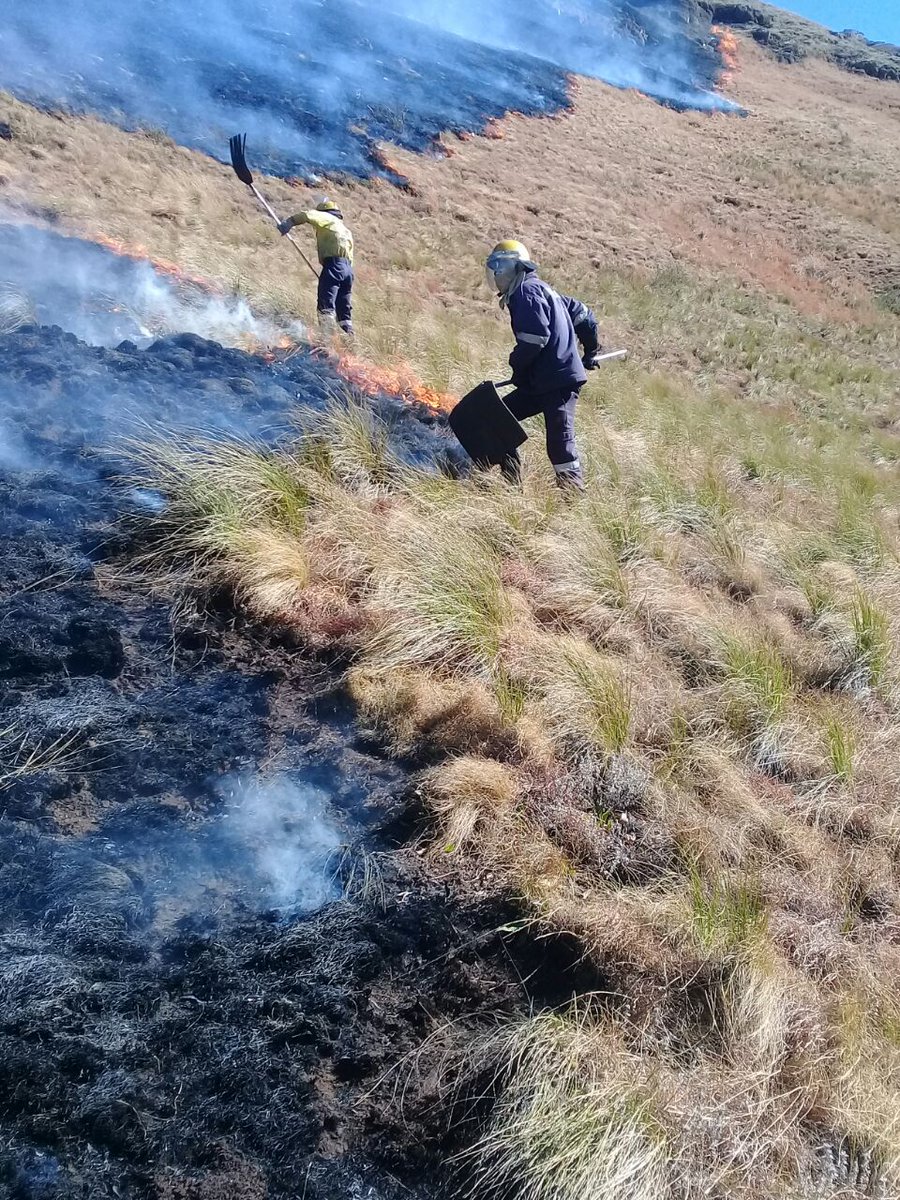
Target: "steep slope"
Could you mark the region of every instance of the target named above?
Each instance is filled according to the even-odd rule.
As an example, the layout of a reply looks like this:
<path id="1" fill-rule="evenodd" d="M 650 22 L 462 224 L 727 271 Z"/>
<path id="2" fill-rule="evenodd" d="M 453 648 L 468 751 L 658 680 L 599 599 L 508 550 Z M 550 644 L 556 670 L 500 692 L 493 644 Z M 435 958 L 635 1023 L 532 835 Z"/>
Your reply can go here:
<path id="1" fill-rule="evenodd" d="M 416 862 L 474 922 L 475 957 L 457 968 L 452 999 L 405 997 L 390 1071 L 381 1048 L 349 1141 L 360 1148 L 377 1132 L 383 1167 L 411 1181 L 411 1163 L 426 1162 L 430 1177 L 480 1196 L 562 1200 L 711 1196 L 789 1200 L 896 1195 L 900 1171 L 896 1116 L 900 1091 L 898 757 L 900 359 L 899 84 L 846 73 L 822 60 L 783 64 L 743 37 L 729 88 L 747 117 L 676 113 L 634 93 L 579 78 L 570 110 L 548 119 L 510 115 L 481 137 L 447 137 L 441 159 L 390 151 L 409 188 L 349 181 L 335 187 L 360 242 L 360 354 L 385 369 L 403 358 L 433 387 L 454 392 L 502 368 L 509 330 L 479 283 L 484 252 L 500 235 L 518 234 L 558 284 L 596 305 L 610 343 L 630 344 L 632 362 L 591 380 L 579 407 L 589 496 L 569 505 L 554 492 L 536 435 L 521 495 L 492 479 L 454 480 L 397 462 L 387 430 L 358 395 L 346 397 L 279 455 L 242 442 L 153 438 L 135 456 L 141 483 L 165 494 L 156 562 L 198 590 L 230 588 L 252 620 L 337 663 L 368 739 L 417 775 L 389 830 L 405 888 L 423 887 Z M 241 290 L 262 310 L 313 315 L 308 280 L 222 166 L 156 139 L 7 102 L 4 198 L 17 215 L 128 242 Z M 308 194 L 269 179 L 265 187 L 283 210 Z M 273 499 L 272 474 L 303 503 L 285 516 Z M 433 961 L 459 956 L 460 940 L 442 939 Z M 346 1101 L 360 1080 L 330 1082 Z"/>
<path id="2" fill-rule="evenodd" d="M 712 0 L 699 0 L 699 7 L 708 13 L 713 22 L 732 26 L 749 35 L 782 62 L 798 62 L 810 57 L 824 59 L 852 72 L 886 80 L 900 80 L 900 47 L 887 43 L 872 41 L 851 27 L 835 31 L 782 8 L 763 3 L 716 3 Z M 853 21 L 855 13 L 848 8 L 847 21 Z"/>

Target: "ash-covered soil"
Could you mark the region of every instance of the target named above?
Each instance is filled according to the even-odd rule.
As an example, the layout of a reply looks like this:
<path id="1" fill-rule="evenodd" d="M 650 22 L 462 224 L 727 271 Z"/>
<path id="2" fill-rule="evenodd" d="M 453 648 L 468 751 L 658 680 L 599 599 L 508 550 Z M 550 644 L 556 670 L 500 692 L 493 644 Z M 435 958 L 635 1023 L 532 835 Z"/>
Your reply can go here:
<path id="1" fill-rule="evenodd" d="M 638 87 L 663 102 L 681 107 L 730 111 L 734 106 L 712 92 L 722 64 L 705 10 L 651 0 L 589 0 L 561 8 L 550 0 L 531 0 L 525 11 L 515 0 L 498 0 L 486 8 L 471 2 L 452 8 L 397 0 L 386 5 L 348 0 L 201 0 L 189 6 L 173 0 L 150 0 L 127 9 L 112 0 L 86 0 L 75 13 L 65 0 L 42 0 L 41 6 L 16 5 L 0 28 L 0 85 L 22 100 L 44 107 L 94 114 L 123 128 L 163 132 L 181 144 L 223 158 L 229 133 L 248 130 L 256 165 L 270 174 L 312 180 L 315 172 L 399 179 L 376 151 L 382 141 L 415 151 L 428 150 L 442 132 L 482 131 L 488 121 L 512 110 L 531 115 L 555 113 L 568 105 L 567 72 L 592 74 L 621 87 Z"/>
<path id="2" fill-rule="evenodd" d="M 374 153 L 377 141 L 388 141 L 412 150 L 426 150 L 442 130 L 476 130 L 511 107 L 532 114 L 554 111 L 567 104 L 565 73 L 560 67 L 524 54 L 503 54 L 503 72 L 497 70 L 497 51 L 354 0 L 334 2 L 259 0 L 238 6 L 211 0 L 187 7 L 172 0 L 153 0 L 128 12 L 106 0 L 89 0 L 73 26 L 71 10 L 60 0 L 48 0 L 39 13 L 22 6 L 0 29 L 0 46 L 6 49 L 0 84 L 28 102 L 95 114 L 124 127 L 162 130 L 182 144 L 223 158 L 230 132 L 249 130 L 257 167 L 282 176 L 308 178 L 312 172 L 394 177 Z M 76 48 L 89 41 L 85 54 Z"/>
<path id="3" fill-rule="evenodd" d="M 320 406 L 332 381 L 327 365 L 303 353 L 278 366 L 185 334 L 140 349 L 89 347 L 58 328 L 30 326 L 0 339 L 0 681 L 0 1195 L 21 1200 L 280 1198 L 386 1200 L 429 1195 L 447 1146 L 442 1109 L 399 1105 L 398 1065 L 437 1023 L 486 1007 L 516 1009 L 525 1002 L 517 975 L 556 974 L 553 962 L 510 965 L 500 928 L 511 914 L 462 905 L 425 879 L 414 854 L 381 857 L 377 877 L 359 890 L 362 848 L 389 850 L 407 824 L 408 778 L 358 737 L 327 667 L 309 661 L 277 636 L 251 633 L 226 607 L 205 612 L 131 586 L 124 571 L 136 525 L 120 516 L 155 499 L 121 489 L 114 443 L 136 420 L 280 435 L 297 403 Z M 441 452 L 442 433 L 390 400 L 397 445 L 413 459 Z"/>

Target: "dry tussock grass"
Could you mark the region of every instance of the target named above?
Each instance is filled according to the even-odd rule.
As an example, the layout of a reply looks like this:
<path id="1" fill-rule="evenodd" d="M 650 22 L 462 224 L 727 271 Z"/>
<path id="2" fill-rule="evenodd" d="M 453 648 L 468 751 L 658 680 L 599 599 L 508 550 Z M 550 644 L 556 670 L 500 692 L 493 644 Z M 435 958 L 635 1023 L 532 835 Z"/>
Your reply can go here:
<path id="1" fill-rule="evenodd" d="M 349 693 L 393 754 L 428 766 L 419 783 L 436 864 L 464 885 L 516 895 L 544 935 L 573 937 L 595 969 L 616 981 L 641 1029 L 581 1015 L 565 1033 L 593 1046 L 624 1038 L 640 1078 L 657 1080 L 635 1127 L 615 1126 L 631 1149 L 619 1160 L 594 1109 L 602 1093 L 618 1113 L 626 1061 L 577 1060 L 587 1082 L 569 1090 L 560 1040 L 550 1039 L 540 1017 L 523 1033 L 555 1062 L 546 1091 L 533 1095 L 532 1068 L 509 1043 L 494 1125 L 473 1150 L 474 1172 L 527 1173 L 535 1197 L 583 1195 L 587 1177 L 608 1180 L 596 1195 L 680 1194 L 688 1179 L 750 1198 L 774 1170 L 783 1195 L 814 1195 L 823 1170 L 813 1146 L 819 1130 L 844 1170 L 848 1137 L 882 1182 L 897 1169 L 892 1107 L 900 1097 L 891 1019 L 900 892 L 892 748 L 897 736 L 894 632 L 899 610 L 894 535 L 886 527 L 880 554 L 860 564 L 861 531 L 835 540 L 832 504 L 781 506 L 778 481 L 758 481 L 748 493 L 736 477 L 736 447 L 702 450 L 706 466 L 679 479 L 662 456 L 663 428 L 641 427 L 641 473 L 629 472 L 634 438 L 603 438 L 605 485 L 567 509 L 547 489 L 535 451 L 521 493 L 495 483 L 447 481 L 390 463 L 385 429 L 350 405 L 287 455 L 237 445 L 149 446 L 140 455 L 142 480 L 169 496 L 156 554 L 187 547 L 181 567 L 227 579 L 252 611 L 291 624 L 300 639 L 350 655 Z M 706 532 L 732 513 L 761 531 L 736 554 Z M 341 618 L 332 635 L 308 614 L 326 592 Z M 754 575 L 753 596 L 720 580 L 725 561 Z M 802 589 L 796 546 L 816 544 Z M 671 1060 L 672 1039 L 692 1048 L 690 1066 Z M 560 1192 L 546 1190 L 558 1170 L 572 1173 Z M 893 481 L 879 476 L 877 494 L 892 495 Z M 838 664 L 821 669 L 824 643 Z"/>
<path id="2" fill-rule="evenodd" d="M 900 830 L 897 810 L 900 451 L 900 334 L 895 320 L 874 307 L 870 290 L 898 269 L 900 245 L 881 200 L 897 188 L 896 87 L 843 76 L 820 62 L 778 69 L 746 46 L 738 96 L 753 110 L 746 122 L 673 114 L 634 95 L 583 82 L 573 112 L 554 122 L 508 118 L 504 140 L 472 139 L 444 162 L 402 157 L 419 195 L 345 182 L 337 189 L 359 237 L 362 349 L 377 359 L 409 358 L 428 383 L 457 390 L 496 371 L 509 335 L 478 284 L 483 246 L 515 229 L 566 287 L 596 304 L 611 332 L 639 347 L 639 360 L 591 380 L 579 413 L 589 495 L 564 507 L 531 446 L 521 493 L 491 479 L 465 484 L 402 469 L 392 455 L 389 432 L 362 406 L 342 400 L 288 454 L 235 443 L 149 444 L 134 451 L 141 476 L 169 498 L 151 558 L 197 584 L 227 584 L 256 615 L 288 624 L 306 646 L 348 656 L 347 690 L 392 754 L 428 769 L 421 783 L 435 858 L 449 874 L 515 895 L 542 936 L 569 936 L 616 997 L 505 1028 L 476 1045 L 455 1076 L 497 1097 L 493 1119 L 463 1164 L 475 1190 L 514 1180 L 528 1200 L 713 1195 L 801 1200 L 897 1193 L 900 1018 L 896 1011 Z M 69 226 L 145 241 L 152 251 L 246 292 L 261 306 L 313 314 L 308 284 L 220 165 L 85 121 L 61 121 L 6 100 L 16 135 L 4 167 L 13 204 L 55 208 Z M 874 176 L 885 183 L 859 204 L 847 189 Z M 266 184 L 281 207 L 298 205 L 286 183 Z M 616 129 L 597 154 L 596 130 Z"/>

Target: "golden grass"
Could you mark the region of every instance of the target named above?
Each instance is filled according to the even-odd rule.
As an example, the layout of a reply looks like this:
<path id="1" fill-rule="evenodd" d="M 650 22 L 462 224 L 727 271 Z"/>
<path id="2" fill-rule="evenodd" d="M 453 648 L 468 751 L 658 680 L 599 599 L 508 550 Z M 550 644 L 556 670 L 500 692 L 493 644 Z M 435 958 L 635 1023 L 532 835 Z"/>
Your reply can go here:
<path id="1" fill-rule="evenodd" d="M 781 478 L 762 476 L 746 488 L 736 464 L 740 443 L 684 449 L 680 477 L 664 456 L 669 421 L 642 401 L 637 418 L 626 394 L 622 410 L 586 414 L 585 456 L 605 473 L 592 494 L 565 507 L 549 488 L 538 448 L 530 447 L 522 492 L 485 480 L 451 481 L 393 462 L 388 431 L 371 412 L 336 405 L 322 427 L 278 454 L 240 443 L 148 444 L 139 454 L 141 480 L 167 495 L 154 554 L 179 554 L 188 576 L 225 579 L 252 612 L 287 623 L 313 649 L 341 649 L 351 658 L 347 690 L 392 755 L 427 766 L 420 783 L 434 868 L 458 883 L 515 895 L 548 937 L 566 934 L 641 1007 L 655 987 L 641 1038 L 613 1023 L 602 1035 L 634 1048 L 591 1067 L 539 1024 L 525 1033 L 527 1052 L 507 1041 L 494 1117 L 464 1160 L 477 1188 L 489 1178 L 520 1178 L 533 1198 L 678 1194 L 688 1177 L 751 1199 L 770 1173 L 778 1196 L 794 1197 L 805 1175 L 819 1171 L 807 1131 L 824 1123 L 835 1132 L 836 1170 L 849 1171 L 847 1144 L 879 1181 L 896 1170 L 891 1106 L 900 1098 L 893 1044 L 873 1017 L 888 1005 L 892 907 L 900 908 L 893 758 L 878 746 L 895 745 L 893 629 L 899 610 L 894 532 L 885 524 L 882 555 L 861 557 L 859 536 L 833 535 L 847 509 L 805 471 L 792 481 L 789 504 Z M 713 1051 L 695 1029 L 701 1064 L 678 1069 L 667 1061 L 660 1003 L 680 1008 L 678 980 L 700 979 L 725 1040 Z M 325 591 L 343 615 L 333 626 L 308 614 Z M 753 536 L 723 543 L 723 519 L 753 530 Z M 851 1025 L 843 996 L 858 996 L 861 1016 Z M 701 1119 L 711 1132 L 699 1151 L 691 1140 Z M 887 498 L 895 485 L 880 475 L 873 486 Z"/>
<path id="2" fill-rule="evenodd" d="M 471 1048 L 472 1059 L 480 1071 L 492 1065 L 500 1097 L 487 1130 L 461 1159 L 472 1167 L 466 1193 L 471 1195 L 500 1194 L 514 1186 L 518 1195 L 531 1200 L 654 1200 L 667 1194 L 667 1138 L 655 1112 L 655 1091 L 637 1056 L 630 1055 L 617 1039 L 577 1012 L 567 1017 L 549 1013 L 499 1031 Z"/>
<path id="3" fill-rule="evenodd" d="M 168 498 L 147 566 L 171 566 L 195 585 L 226 584 L 256 616 L 287 624 L 304 646 L 345 656 L 347 691 L 388 752 L 420 768 L 431 867 L 459 885 L 514 896 L 542 937 L 567 936 L 618 995 L 475 1037 L 461 1073 L 489 1079 L 493 1111 L 460 1164 L 479 1195 L 514 1182 L 529 1200 L 602 1200 L 710 1195 L 800 1200 L 898 1188 L 896 914 L 900 909 L 897 687 L 900 325 L 872 299 L 900 264 L 899 230 L 887 206 L 897 191 L 897 86 L 843 76 L 821 62 L 778 68 L 745 45 L 737 95 L 753 110 L 746 122 L 677 114 L 591 81 L 579 84 L 573 111 L 556 121 L 506 120 L 504 140 L 472 139 L 442 162 L 398 154 L 418 194 L 344 181 L 337 189 L 359 240 L 359 349 L 382 363 L 406 359 L 428 384 L 453 391 L 499 373 L 510 344 L 505 322 L 479 284 L 484 246 L 514 230 L 559 284 L 596 305 L 610 342 L 627 341 L 632 361 L 593 376 L 580 401 L 579 435 L 590 487 L 585 498 L 561 504 L 536 437 L 528 447 L 521 493 L 493 479 L 454 481 L 399 466 L 388 428 L 352 397 L 340 397 L 288 452 L 235 442 L 149 440 L 133 450 L 139 475 Z M 4 100 L 14 122 L 6 198 L 23 210 L 55 210 L 67 227 L 130 238 L 246 294 L 262 309 L 313 315 L 310 286 L 224 169 L 196 155 L 82 120 L 63 122 Z M 297 207 L 296 193 L 282 181 L 265 181 L 278 206 Z M 596 154 L 596 129 L 617 130 Z"/>

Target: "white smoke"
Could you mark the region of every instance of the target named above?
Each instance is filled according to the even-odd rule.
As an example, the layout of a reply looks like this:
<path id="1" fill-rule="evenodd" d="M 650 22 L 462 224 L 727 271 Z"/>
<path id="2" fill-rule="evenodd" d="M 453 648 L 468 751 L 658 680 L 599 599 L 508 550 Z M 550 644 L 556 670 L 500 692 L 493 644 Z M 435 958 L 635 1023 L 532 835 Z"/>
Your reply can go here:
<path id="1" fill-rule="evenodd" d="M 685 5 L 678 0 L 646 0 L 640 7 L 640 24 L 635 23 L 635 8 L 621 0 L 531 0 L 526 7 L 517 0 L 496 0 L 487 6 L 480 0 L 385 0 L 385 7 L 396 14 L 494 49 L 529 55 L 568 71 L 599 78 L 617 87 L 638 89 L 664 100 L 697 109 L 737 110 L 738 105 L 693 82 L 699 60 L 696 31 L 689 31 Z"/>
<path id="2" fill-rule="evenodd" d="M 420 146 L 443 127 L 473 127 L 487 113 L 498 116 L 504 107 L 546 111 L 558 103 L 561 72 L 579 72 L 691 107 L 729 107 L 708 90 L 715 69 L 706 11 L 677 0 L 414 0 L 193 0 L 150 0 L 125 6 L 117 0 L 85 0 L 74 6 L 66 0 L 31 2 L 12 6 L 0 29 L 0 85 L 24 98 L 94 112 L 130 128 L 163 129 L 177 141 L 222 158 L 229 132 L 247 131 L 261 164 L 287 177 L 327 171 L 369 174 L 372 168 L 364 133 Z M 379 119 L 379 109 L 393 113 L 387 123 Z"/>
<path id="3" fill-rule="evenodd" d="M 299 783 L 285 776 L 267 779 L 256 776 L 241 776 L 230 780 L 221 789 L 227 805 L 224 821 L 224 829 L 248 858 L 248 864 L 257 875 L 271 907 L 285 912 L 312 911 L 337 895 L 339 889 L 328 871 L 329 860 L 342 843 L 342 836 L 329 815 L 329 798 L 325 792 L 307 783 Z"/>
<path id="4" fill-rule="evenodd" d="M 0 424 L 0 470 L 21 471 L 31 469 L 34 464 L 30 456 L 25 450 L 17 433 L 7 426 Z"/>
<path id="5" fill-rule="evenodd" d="M 139 263 L 134 276 L 135 290 L 128 297 L 128 307 L 142 338 L 153 338 L 175 332 L 191 333 L 228 346 L 241 348 L 275 346 L 285 338 L 297 343 L 305 338 L 306 328 L 300 320 L 287 320 L 281 323 L 254 314 L 246 300 L 240 297 L 204 293 L 200 288 L 177 288 L 158 274 L 149 263 Z"/>
<path id="6" fill-rule="evenodd" d="M 17 296 L 30 321 L 46 325 L 56 324 L 90 344 L 111 347 L 126 339 L 141 345 L 173 333 L 191 333 L 236 349 L 258 349 L 306 340 L 306 327 L 296 319 L 277 320 L 255 314 L 243 297 L 206 291 L 201 286 L 158 272 L 150 262 L 126 258 L 91 242 L 23 224 L 3 223 L 4 213 L 0 208 L 0 289 Z"/>

